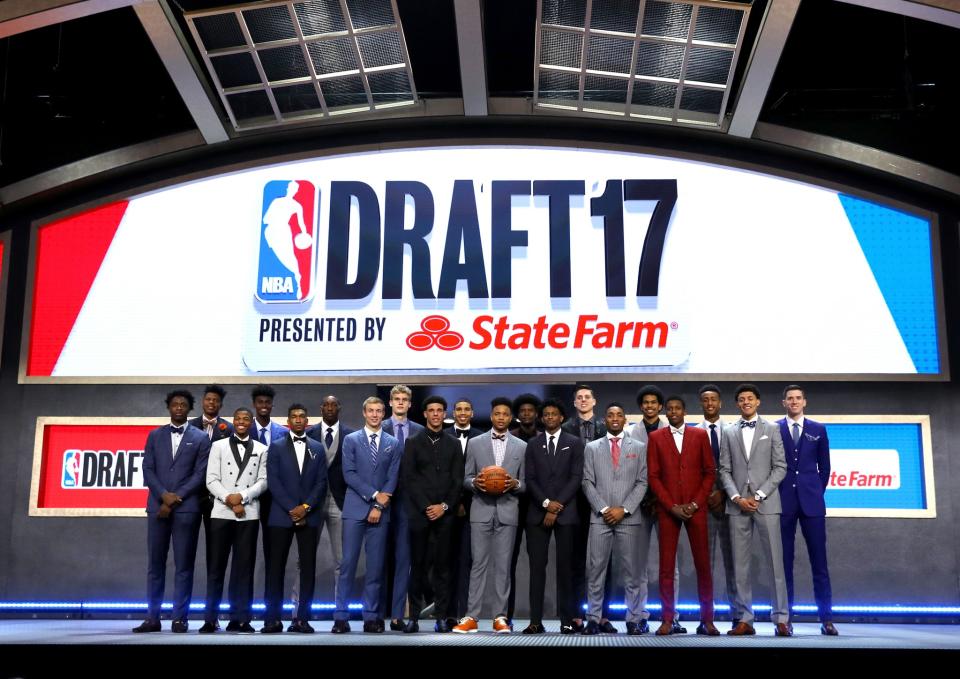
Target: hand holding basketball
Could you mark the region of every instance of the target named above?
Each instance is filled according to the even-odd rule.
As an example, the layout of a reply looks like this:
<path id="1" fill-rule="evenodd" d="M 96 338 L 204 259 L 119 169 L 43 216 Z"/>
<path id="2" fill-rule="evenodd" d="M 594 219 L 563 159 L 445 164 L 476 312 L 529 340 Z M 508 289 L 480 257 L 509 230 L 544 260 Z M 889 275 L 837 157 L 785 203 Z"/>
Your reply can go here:
<path id="1" fill-rule="evenodd" d="M 486 466 L 479 472 L 482 479 L 483 486 L 482 490 L 489 494 L 502 494 L 507 488 L 509 475 L 504 467 L 494 466 Z"/>

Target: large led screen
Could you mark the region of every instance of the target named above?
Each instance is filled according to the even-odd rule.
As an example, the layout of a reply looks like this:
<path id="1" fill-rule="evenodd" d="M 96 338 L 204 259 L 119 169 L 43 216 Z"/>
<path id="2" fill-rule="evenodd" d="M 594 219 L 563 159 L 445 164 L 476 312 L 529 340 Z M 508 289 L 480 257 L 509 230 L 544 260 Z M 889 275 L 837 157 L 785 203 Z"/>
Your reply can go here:
<path id="1" fill-rule="evenodd" d="M 282 163 L 208 178 L 158 190 L 39 225 L 34 233 L 30 316 L 21 378 L 72 380 L 283 376 L 324 377 L 404 375 L 406 379 L 511 374 L 539 376 L 659 374 L 842 377 L 878 375 L 942 377 L 932 218 L 797 181 L 712 164 L 617 151 L 539 147 L 472 146 L 381 150 Z"/>

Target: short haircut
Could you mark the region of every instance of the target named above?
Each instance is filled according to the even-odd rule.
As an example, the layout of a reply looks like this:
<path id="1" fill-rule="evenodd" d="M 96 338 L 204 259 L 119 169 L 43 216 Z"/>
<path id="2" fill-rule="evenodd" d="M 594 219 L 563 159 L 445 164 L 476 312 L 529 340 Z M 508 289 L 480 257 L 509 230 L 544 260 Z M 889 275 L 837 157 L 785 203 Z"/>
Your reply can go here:
<path id="1" fill-rule="evenodd" d="M 625 409 L 622 403 L 618 401 L 611 401 L 606 405 L 604 409 L 605 414 L 609 409 L 614 407 L 618 408 L 625 413 Z"/>
<path id="2" fill-rule="evenodd" d="M 329 395 L 324 396 L 320 403 L 322 403 L 331 398 L 335 401 L 338 407 L 342 408 L 342 405 L 340 400 L 336 395 L 332 394 L 327 394 Z"/>
<path id="3" fill-rule="evenodd" d="M 265 396 L 270 398 L 271 400 L 275 398 L 276 392 L 271 386 L 264 384 L 257 384 L 251 392 L 251 399 L 254 400 L 260 396 Z"/>
<path id="4" fill-rule="evenodd" d="M 376 396 L 369 396 L 363 401 L 362 406 L 362 410 L 365 411 L 368 405 L 378 405 L 384 406 L 383 400 Z"/>
<path id="5" fill-rule="evenodd" d="M 596 399 L 596 395 L 594 389 L 590 386 L 586 384 L 580 384 L 576 385 L 574 389 L 574 396 L 578 391 L 586 390 L 590 392 L 592 397 Z"/>
<path id="6" fill-rule="evenodd" d="M 735 391 L 735 399 L 739 399 L 740 394 L 744 392 L 750 392 L 754 394 L 759 401 L 761 397 L 759 390 L 757 386 L 753 384 L 749 383 L 743 383 L 738 385 Z"/>
<path id="7" fill-rule="evenodd" d="M 391 388 L 390 395 L 391 400 L 395 394 L 403 394 L 412 400 L 412 390 L 407 386 L 402 384 L 398 384 Z"/>
<path id="8" fill-rule="evenodd" d="M 169 407 L 173 399 L 177 397 L 182 397 L 186 399 L 190 410 L 192 410 L 195 404 L 195 400 L 194 397 L 190 391 L 183 389 L 177 389 L 167 393 L 165 399 L 165 404 Z"/>
<path id="9" fill-rule="evenodd" d="M 679 401 L 685 411 L 686 409 L 686 405 L 685 401 L 681 396 L 677 395 L 671 395 L 665 398 L 664 403 L 665 405 L 671 401 Z"/>
<path id="10" fill-rule="evenodd" d="M 553 398 L 547 398 L 542 402 L 538 411 L 541 417 L 544 409 L 548 407 L 553 407 L 558 409 L 562 417 L 566 419 L 567 413 L 563 403 L 559 399 Z"/>
<path id="11" fill-rule="evenodd" d="M 429 395 L 423 402 L 422 406 L 424 413 L 428 406 L 432 404 L 440 404 L 446 412 L 448 406 L 447 402 L 442 396 L 438 395 Z"/>
<path id="12" fill-rule="evenodd" d="M 308 415 L 308 412 L 306 406 L 300 403 L 294 403 L 289 406 L 287 411 L 288 415 L 288 419 L 294 411 L 298 410 L 302 410 L 304 413 L 304 415 Z"/>
<path id="13" fill-rule="evenodd" d="M 473 406 L 471 399 L 464 397 L 459 397 L 454 402 L 454 407 L 461 403 L 465 403 L 469 405 L 472 410 Z"/>
<path id="14" fill-rule="evenodd" d="M 713 384 L 705 384 L 698 390 L 698 395 L 701 396 L 706 392 L 715 392 L 720 398 L 721 394 L 720 388 L 717 385 Z"/>
<path id="15" fill-rule="evenodd" d="M 539 411 L 541 400 L 535 395 L 531 393 L 524 393 L 517 396 L 512 403 L 512 412 L 517 413 L 522 405 L 529 404 L 533 406 L 535 410 Z"/>
<path id="16" fill-rule="evenodd" d="M 803 397 L 805 398 L 805 394 L 804 390 L 801 386 L 794 384 L 790 384 L 785 387 L 783 391 L 783 398 L 785 399 L 788 392 L 791 391 L 796 390 L 800 391 Z"/>
<path id="17" fill-rule="evenodd" d="M 512 401 L 508 398 L 500 396 L 502 397 L 496 397 L 491 400 L 491 413 L 497 406 L 506 406 L 513 413 L 512 406 Z"/>
<path id="18" fill-rule="evenodd" d="M 646 385 L 639 391 L 636 397 L 637 406 L 642 406 L 642 402 L 645 396 L 652 395 L 656 397 L 658 404 L 663 405 L 664 401 L 663 393 L 660 389 L 653 385 Z"/>
<path id="19" fill-rule="evenodd" d="M 217 394 L 222 402 L 225 398 L 227 393 L 223 387 L 219 385 L 209 385 L 204 387 L 203 394 L 204 396 L 209 393 L 213 393 Z"/>
<path id="20" fill-rule="evenodd" d="M 255 416 L 253 412 L 250 408 L 243 406 L 240 407 L 236 408 L 233 414 L 235 418 L 237 414 L 243 412 L 249 415 L 252 420 Z"/>

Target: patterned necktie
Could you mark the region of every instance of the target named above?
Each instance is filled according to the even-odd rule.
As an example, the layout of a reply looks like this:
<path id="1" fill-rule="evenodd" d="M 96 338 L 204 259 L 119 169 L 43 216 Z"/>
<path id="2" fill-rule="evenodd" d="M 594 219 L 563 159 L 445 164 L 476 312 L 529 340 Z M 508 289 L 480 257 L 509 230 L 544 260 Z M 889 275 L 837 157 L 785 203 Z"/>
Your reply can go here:
<path id="1" fill-rule="evenodd" d="M 376 439 L 378 435 L 374 433 L 370 435 L 370 443 L 371 459 L 373 464 L 376 465 L 377 461 L 377 457 L 378 453 Z"/>
<path id="2" fill-rule="evenodd" d="M 610 440 L 612 459 L 614 469 L 618 469 L 620 461 L 620 439 L 615 437 Z"/>
<path id="3" fill-rule="evenodd" d="M 717 431 L 717 424 L 710 424 L 710 437 L 711 445 L 715 459 L 715 463 L 719 465 L 720 447 Z"/>
<path id="4" fill-rule="evenodd" d="M 554 440 L 555 436 L 551 435 L 549 439 L 548 446 L 548 454 L 553 457 L 556 453 L 556 448 Z"/>
<path id="5" fill-rule="evenodd" d="M 792 436 L 793 442 L 795 447 L 798 446 L 800 439 L 800 428 L 798 423 L 794 422 L 792 426 L 793 428 Z"/>
<path id="6" fill-rule="evenodd" d="M 333 431 L 332 427 L 328 427 L 324 441 L 327 448 L 332 447 L 333 441 Z"/>
<path id="7" fill-rule="evenodd" d="M 396 426 L 397 432 L 397 437 L 400 447 L 403 448 L 405 440 L 404 428 L 404 424 L 398 422 Z"/>
<path id="8" fill-rule="evenodd" d="M 267 445 L 266 434 L 266 428 L 264 427 L 259 429 L 259 438 L 260 442 L 266 445 Z"/>

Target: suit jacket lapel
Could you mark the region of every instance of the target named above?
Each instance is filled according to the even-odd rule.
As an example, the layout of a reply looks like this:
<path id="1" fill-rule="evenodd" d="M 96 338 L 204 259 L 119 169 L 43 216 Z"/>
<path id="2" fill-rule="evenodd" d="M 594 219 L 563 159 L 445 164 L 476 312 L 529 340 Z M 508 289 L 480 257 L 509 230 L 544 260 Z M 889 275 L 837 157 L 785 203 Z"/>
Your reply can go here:
<path id="1" fill-rule="evenodd" d="M 229 440 L 229 443 L 233 456 L 238 468 L 237 477 L 239 479 L 250 460 L 253 446 L 252 440 L 249 437 L 244 444 L 244 452 L 242 456 L 241 455 L 237 439 L 232 435 Z"/>

